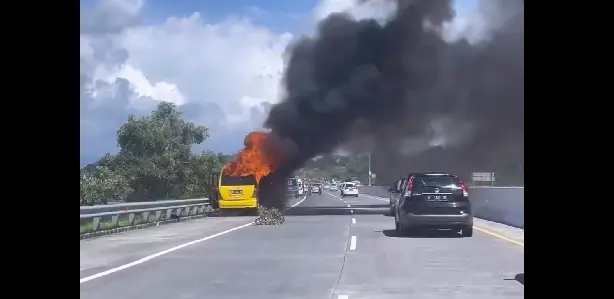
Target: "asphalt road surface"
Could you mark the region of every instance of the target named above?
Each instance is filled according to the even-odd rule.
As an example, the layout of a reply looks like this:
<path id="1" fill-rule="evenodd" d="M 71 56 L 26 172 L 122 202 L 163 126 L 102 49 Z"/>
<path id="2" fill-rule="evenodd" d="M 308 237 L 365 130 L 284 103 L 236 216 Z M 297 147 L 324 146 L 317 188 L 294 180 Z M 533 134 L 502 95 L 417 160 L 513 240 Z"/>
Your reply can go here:
<path id="1" fill-rule="evenodd" d="M 216 217 L 194 220 L 81 241 L 80 276 L 80 295 L 82 299 L 111 298 L 186 299 L 190 298 L 249 299 L 326 299 L 461 298 L 484 299 L 509 298 L 524 298 L 524 250 L 523 231 L 476 219 L 476 231 L 472 238 L 461 238 L 451 232 L 435 232 L 413 237 L 399 237 L 395 235 L 393 218 L 381 215 L 356 213 L 362 207 L 372 207 L 388 203 L 385 199 L 374 197 L 340 198 L 338 193 L 326 194 L 293 199 L 289 204 L 296 207 L 289 209 L 284 226 L 254 226 L 249 224 L 255 217 Z"/>

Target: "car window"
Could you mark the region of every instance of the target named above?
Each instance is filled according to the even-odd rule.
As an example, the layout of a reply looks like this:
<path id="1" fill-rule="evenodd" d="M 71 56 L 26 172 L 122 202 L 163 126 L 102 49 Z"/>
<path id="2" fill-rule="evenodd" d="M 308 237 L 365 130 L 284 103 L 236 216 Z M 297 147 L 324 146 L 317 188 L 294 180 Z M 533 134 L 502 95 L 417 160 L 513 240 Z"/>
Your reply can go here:
<path id="1" fill-rule="evenodd" d="M 446 188 L 444 187 L 453 188 L 460 188 L 459 181 L 455 177 L 449 176 L 419 176 L 414 178 L 414 184 L 417 188 L 424 187 L 439 187 Z"/>
<path id="2" fill-rule="evenodd" d="M 251 175 L 238 177 L 230 176 L 223 175 L 221 179 L 221 185 L 224 186 L 237 186 L 252 185 L 256 185 L 257 183 L 255 177 Z"/>
<path id="3" fill-rule="evenodd" d="M 345 183 L 345 187 L 355 187 L 355 184 L 351 183 L 347 183 L 346 185 Z"/>

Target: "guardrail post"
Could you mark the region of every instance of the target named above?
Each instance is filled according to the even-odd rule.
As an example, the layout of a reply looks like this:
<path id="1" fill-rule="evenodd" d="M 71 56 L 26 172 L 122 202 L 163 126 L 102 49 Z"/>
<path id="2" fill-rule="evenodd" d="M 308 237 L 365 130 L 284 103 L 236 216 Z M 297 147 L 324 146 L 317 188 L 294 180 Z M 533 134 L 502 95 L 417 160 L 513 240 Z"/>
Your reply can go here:
<path id="1" fill-rule="evenodd" d="M 148 210 L 147 212 L 143 212 L 142 214 L 142 218 L 143 218 L 145 223 L 149 222 L 149 216 L 150 212 Z"/>
<path id="2" fill-rule="evenodd" d="M 190 216 L 190 209 L 191 211 L 190 207 L 186 207 L 184 210 L 185 214 L 185 216 Z"/>
<path id="3" fill-rule="evenodd" d="M 162 214 L 161 212 L 163 211 L 157 210 L 159 211 L 155 211 L 155 222 L 161 221 L 160 220 Z"/>
<path id="4" fill-rule="evenodd" d="M 197 206 L 197 210 L 196 213 L 199 214 L 204 213 L 205 207 L 204 209 L 204 205 L 200 206 Z"/>
<path id="5" fill-rule="evenodd" d="M 135 214 L 133 213 L 129 213 L 128 218 L 128 225 L 130 225 L 130 226 L 134 224 L 135 218 Z"/>
<path id="6" fill-rule="evenodd" d="M 98 230 L 100 223 L 100 221 L 101 217 L 95 217 L 94 219 L 93 217 L 92 224 L 92 231 L 94 231 L 94 232 Z"/>
<path id="7" fill-rule="evenodd" d="M 173 210 L 174 209 L 167 209 L 166 212 L 166 216 L 165 220 L 167 220 L 171 219 L 172 214 Z"/>
<path id="8" fill-rule="evenodd" d="M 118 226 L 119 216 L 120 215 L 113 215 L 111 218 L 111 225 L 112 227 L 116 227 Z"/>

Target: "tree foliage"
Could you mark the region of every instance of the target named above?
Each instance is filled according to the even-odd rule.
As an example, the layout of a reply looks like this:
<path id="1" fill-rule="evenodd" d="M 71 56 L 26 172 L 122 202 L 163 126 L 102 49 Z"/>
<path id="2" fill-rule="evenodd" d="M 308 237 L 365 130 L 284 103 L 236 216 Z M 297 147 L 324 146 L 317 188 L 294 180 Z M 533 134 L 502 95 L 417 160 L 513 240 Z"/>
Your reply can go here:
<path id="1" fill-rule="evenodd" d="M 103 166 L 97 166 L 87 172 L 81 172 L 80 189 L 80 205 L 91 205 L 99 203 L 106 203 L 110 200 L 118 201 L 125 200 L 129 194 L 133 191 L 125 177 L 119 174 L 114 172 L 108 168 Z"/>
<path id="2" fill-rule="evenodd" d="M 81 204 L 94 204 L 105 203 L 109 200 L 146 201 L 162 199 L 206 196 L 208 190 L 207 181 L 208 175 L 213 171 L 219 171 L 229 157 L 208 151 L 193 155 L 192 147 L 205 141 L 209 136 L 208 129 L 185 120 L 173 104 L 162 102 L 149 116 L 138 118 L 132 114 L 117 132 L 117 142 L 119 150 L 118 154 L 106 154 L 95 163 L 81 170 Z"/>
<path id="3" fill-rule="evenodd" d="M 346 156 L 340 155 L 322 155 L 308 161 L 301 170 L 302 175 L 314 178 L 332 179 L 333 178 L 341 180 L 359 180 L 363 182 L 368 181 L 368 155 L 350 155 Z"/>

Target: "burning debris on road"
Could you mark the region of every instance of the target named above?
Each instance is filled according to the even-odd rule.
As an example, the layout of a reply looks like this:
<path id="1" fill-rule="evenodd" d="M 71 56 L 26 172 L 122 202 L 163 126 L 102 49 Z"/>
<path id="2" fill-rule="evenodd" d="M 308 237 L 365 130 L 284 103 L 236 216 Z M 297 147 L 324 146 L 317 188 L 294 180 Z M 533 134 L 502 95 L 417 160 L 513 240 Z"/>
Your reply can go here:
<path id="1" fill-rule="evenodd" d="M 268 208 L 261 205 L 258 209 L 258 216 L 255 221 L 255 225 L 279 225 L 285 223 L 285 217 L 281 209 L 273 208 Z"/>

